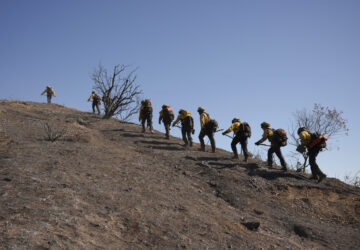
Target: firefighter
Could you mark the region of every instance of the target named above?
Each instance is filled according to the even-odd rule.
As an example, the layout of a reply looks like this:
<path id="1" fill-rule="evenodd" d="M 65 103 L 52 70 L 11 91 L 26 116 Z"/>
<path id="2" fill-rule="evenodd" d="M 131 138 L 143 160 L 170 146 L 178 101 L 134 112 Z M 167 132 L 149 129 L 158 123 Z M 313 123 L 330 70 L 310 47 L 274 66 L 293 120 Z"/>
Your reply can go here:
<path id="1" fill-rule="evenodd" d="M 194 123 L 190 112 L 182 109 L 180 109 L 179 112 L 177 119 L 173 122 L 172 126 L 174 127 L 180 120 L 181 122 L 181 124 L 182 138 L 185 144 L 183 145 L 186 147 L 189 145 L 191 148 L 193 144 L 191 134 L 195 134 L 195 130 L 193 128 Z"/>
<path id="2" fill-rule="evenodd" d="M 257 146 L 264 142 L 264 141 L 268 139 L 271 144 L 271 145 L 268 151 L 268 156 L 267 163 L 270 169 L 271 167 L 272 169 L 273 161 L 273 153 L 275 153 L 278 157 L 280 161 L 282 168 L 283 172 L 287 170 L 287 165 L 282 154 L 281 150 L 281 146 L 275 138 L 274 129 L 270 128 L 270 124 L 266 122 L 262 122 L 264 123 L 261 123 L 261 128 L 264 130 L 262 138 L 259 141 L 254 144 L 257 145 Z"/>
<path id="3" fill-rule="evenodd" d="M 141 102 L 141 105 L 139 113 L 139 121 L 141 121 L 142 127 L 142 132 L 145 133 L 145 122 L 147 122 L 147 127 L 149 127 L 151 133 L 153 133 L 152 121 L 153 111 L 153 110 L 150 99 L 146 99 Z"/>
<path id="4" fill-rule="evenodd" d="M 199 138 L 201 145 L 200 149 L 201 151 L 205 151 L 205 147 L 204 138 L 207 135 L 209 139 L 211 144 L 212 152 L 215 153 L 216 147 L 214 138 L 214 134 L 217 128 L 217 123 L 215 120 L 211 120 L 209 114 L 206 113 L 204 108 L 200 107 L 197 110 L 200 116 L 200 124 L 201 130 L 199 134 Z"/>
<path id="5" fill-rule="evenodd" d="M 45 89 L 41 94 L 42 96 L 45 92 L 47 95 L 47 103 L 50 104 L 51 102 L 52 96 L 56 97 L 54 89 L 50 86 L 48 84 Z"/>
<path id="6" fill-rule="evenodd" d="M 321 182 L 326 176 L 320 169 L 318 165 L 317 166 L 316 158 L 319 153 L 326 145 L 326 141 L 328 137 L 319 135 L 320 136 L 312 136 L 312 135 L 306 128 L 303 127 L 299 128 L 297 132 L 300 138 L 300 141 L 301 145 L 296 150 L 302 153 L 306 151 L 307 151 L 309 159 L 309 163 L 311 168 L 312 176 L 310 179 L 315 179 L 319 181 L 317 182 Z M 316 133 L 313 134 L 316 135 Z"/>
<path id="7" fill-rule="evenodd" d="M 162 110 L 160 111 L 159 118 L 159 123 L 160 125 L 162 120 L 165 128 L 166 134 L 166 138 L 167 139 L 171 138 L 169 136 L 170 127 L 171 123 L 174 119 L 174 114 L 171 107 L 169 106 L 164 104 L 162 107 Z"/>
<path id="8" fill-rule="evenodd" d="M 242 126 L 246 124 L 245 123 L 242 125 L 239 118 L 235 118 L 231 120 L 232 125 L 227 130 L 222 133 L 224 135 L 232 131 L 235 135 L 231 143 L 231 147 L 234 154 L 233 159 L 238 159 L 238 154 L 236 146 L 237 143 L 240 143 L 244 156 L 244 161 L 247 162 L 248 160 L 248 156 L 249 156 L 247 147 L 248 141 L 248 137 L 250 137 L 251 133 L 247 132 L 250 129 L 242 129 Z"/>
<path id="9" fill-rule="evenodd" d="M 92 91 L 92 93 L 90 97 L 88 99 L 88 103 L 91 99 L 92 101 L 92 109 L 94 114 L 95 112 L 95 106 L 98 112 L 99 115 L 100 113 L 100 111 L 99 106 L 101 102 L 101 98 L 97 95 L 95 91 Z"/>

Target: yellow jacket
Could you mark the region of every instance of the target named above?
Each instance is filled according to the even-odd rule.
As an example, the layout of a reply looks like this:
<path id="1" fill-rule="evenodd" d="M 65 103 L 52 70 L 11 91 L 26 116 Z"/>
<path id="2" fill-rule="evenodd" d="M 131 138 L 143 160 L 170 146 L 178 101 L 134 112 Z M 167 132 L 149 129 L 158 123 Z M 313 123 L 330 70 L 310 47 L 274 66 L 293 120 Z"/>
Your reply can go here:
<path id="1" fill-rule="evenodd" d="M 95 102 L 96 100 L 99 101 L 100 99 L 100 98 L 96 93 L 92 93 L 88 100 L 89 102 L 92 98 Z"/>
<path id="2" fill-rule="evenodd" d="M 303 146 L 308 146 L 310 144 L 311 140 L 311 134 L 307 131 L 302 131 L 299 135 L 302 147 Z"/>
<path id="3" fill-rule="evenodd" d="M 210 121 L 210 117 L 207 113 L 203 112 L 200 116 L 200 121 L 201 129 L 203 129 L 206 123 L 208 123 Z"/>
<path id="4" fill-rule="evenodd" d="M 46 94 L 56 96 L 55 93 L 55 92 L 52 87 L 48 88 L 48 87 L 40 94 L 43 95 L 44 93 L 48 93 Z"/>
<path id="5" fill-rule="evenodd" d="M 232 131 L 233 131 L 235 135 L 236 134 L 238 133 L 240 129 L 240 124 L 242 123 L 238 122 L 236 122 L 232 124 L 231 127 L 226 130 L 225 133 L 228 133 Z"/>
<path id="6" fill-rule="evenodd" d="M 191 116 L 191 113 L 188 111 L 184 110 L 178 115 L 177 119 L 173 122 L 172 126 L 175 126 L 180 120 L 182 121 L 187 117 Z"/>
<path id="7" fill-rule="evenodd" d="M 262 143 L 266 140 L 268 139 L 271 143 L 274 135 L 274 134 L 273 130 L 271 128 L 267 128 L 263 130 L 265 131 L 264 132 L 262 137 L 258 142 L 258 143 Z"/>

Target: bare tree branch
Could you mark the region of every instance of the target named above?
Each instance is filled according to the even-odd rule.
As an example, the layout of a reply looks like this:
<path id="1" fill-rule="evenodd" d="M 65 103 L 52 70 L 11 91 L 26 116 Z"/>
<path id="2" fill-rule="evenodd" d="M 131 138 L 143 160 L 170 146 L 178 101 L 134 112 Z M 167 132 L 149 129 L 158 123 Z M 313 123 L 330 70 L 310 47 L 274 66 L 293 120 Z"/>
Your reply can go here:
<path id="1" fill-rule="evenodd" d="M 107 119 L 113 116 L 119 116 L 123 120 L 127 120 L 138 111 L 140 104 L 139 97 L 142 93 L 140 86 L 135 83 L 137 77 L 136 77 L 135 73 L 137 69 L 132 70 L 127 73 L 129 66 L 125 65 L 115 65 L 112 73 L 109 77 L 107 70 L 100 64 L 99 64 L 98 68 L 93 71 L 92 78 L 94 84 L 93 88 L 98 92 L 102 94 L 102 99 L 104 106 L 104 111 L 105 113 L 104 118 Z"/>

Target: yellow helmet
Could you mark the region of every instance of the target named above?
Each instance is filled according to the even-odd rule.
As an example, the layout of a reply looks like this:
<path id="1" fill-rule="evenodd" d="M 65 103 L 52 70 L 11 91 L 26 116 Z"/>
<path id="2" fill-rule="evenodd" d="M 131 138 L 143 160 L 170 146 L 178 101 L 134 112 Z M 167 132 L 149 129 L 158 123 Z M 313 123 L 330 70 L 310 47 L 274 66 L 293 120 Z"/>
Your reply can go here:
<path id="1" fill-rule="evenodd" d="M 240 122 L 240 119 L 236 118 L 233 118 L 232 121 L 232 123 L 239 122 Z"/>
<path id="2" fill-rule="evenodd" d="M 199 112 L 204 112 L 206 110 L 202 107 L 200 107 L 196 110 Z"/>
<path id="3" fill-rule="evenodd" d="M 261 128 L 269 128 L 271 125 L 270 124 L 266 122 L 262 122 L 261 124 Z"/>

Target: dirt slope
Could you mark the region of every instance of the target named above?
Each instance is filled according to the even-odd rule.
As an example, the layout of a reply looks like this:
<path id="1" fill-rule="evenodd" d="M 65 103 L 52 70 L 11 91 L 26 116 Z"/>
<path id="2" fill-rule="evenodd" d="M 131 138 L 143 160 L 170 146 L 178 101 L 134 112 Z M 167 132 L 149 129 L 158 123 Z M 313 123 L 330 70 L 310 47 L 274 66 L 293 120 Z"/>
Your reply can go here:
<path id="1" fill-rule="evenodd" d="M 319 184 L 298 173 L 267 169 L 264 163 L 253 159 L 248 163 L 230 160 L 231 153 L 221 150 L 215 153 L 197 151 L 198 145 L 189 150 L 185 150 L 180 139 L 165 140 L 163 133 L 141 134 L 140 126 L 121 122 L 115 119 L 103 120 L 99 116 L 56 105 L 22 102 L 0 101 L 0 249 L 227 249 L 360 249 L 360 191 L 335 179 L 327 179 Z M 47 133 L 44 128 L 47 123 L 54 133 L 60 131 L 64 136 L 53 142 L 46 140 Z"/>

